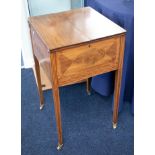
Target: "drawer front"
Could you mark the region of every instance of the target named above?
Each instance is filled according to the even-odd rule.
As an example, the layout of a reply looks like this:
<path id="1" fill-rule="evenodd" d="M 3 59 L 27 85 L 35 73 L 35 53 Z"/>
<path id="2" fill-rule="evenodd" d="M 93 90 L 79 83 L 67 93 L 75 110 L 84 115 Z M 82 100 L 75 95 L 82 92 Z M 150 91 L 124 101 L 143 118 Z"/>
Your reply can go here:
<path id="1" fill-rule="evenodd" d="M 120 43 L 120 37 L 116 37 L 108 39 L 98 41 L 88 44 L 90 45 L 84 45 L 77 47 L 72 48 L 57 52 L 56 56 L 57 60 L 57 70 L 59 82 L 60 85 L 63 85 L 76 82 L 77 80 L 81 80 L 99 74 L 113 70 L 116 70 L 118 66 L 119 51 Z"/>

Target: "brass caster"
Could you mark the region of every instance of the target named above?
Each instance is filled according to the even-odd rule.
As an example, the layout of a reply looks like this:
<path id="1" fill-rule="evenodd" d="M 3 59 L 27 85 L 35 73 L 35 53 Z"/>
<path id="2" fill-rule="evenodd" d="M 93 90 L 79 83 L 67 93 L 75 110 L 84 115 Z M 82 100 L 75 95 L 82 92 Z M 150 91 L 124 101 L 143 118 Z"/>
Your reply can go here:
<path id="1" fill-rule="evenodd" d="M 117 123 L 113 123 L 113 129 L 116 129 L 117 127 Z"/>
<path id="2" fill-rule="evenodd" d="M 44 106 L 44 104 L 40 105 L 40 110 L 42 110 Z"/>
<path id="3" fill-rule="evenodd" d="M 86 93 L 90 96 L 91 94 L 90 90 L 89 92 Z"/>
<path id="4" fill-rule="evenodd" d="M 58 144 L 57 149 L 59 151 L 62 149 L 63 145 L 64 144 Z"/>

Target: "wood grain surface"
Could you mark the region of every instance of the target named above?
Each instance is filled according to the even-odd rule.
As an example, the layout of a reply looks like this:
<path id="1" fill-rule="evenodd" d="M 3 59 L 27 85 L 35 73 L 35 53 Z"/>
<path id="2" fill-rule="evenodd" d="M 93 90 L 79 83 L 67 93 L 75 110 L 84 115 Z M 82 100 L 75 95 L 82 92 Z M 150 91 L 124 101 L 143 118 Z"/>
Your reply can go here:
<path id="1" fill-rule="evenodd" d="M 100 14 L 90 7 L 85 8 L 77 9 L 65 12 L 58 13 L 39 16 L 29 18 L 29 22 L 31 31 L 31 36 L 35 61 L 36 72 L 39 90 L 40 100 L 43 105 L 43 99 L 41 85 L 40 71 L 39 66 L 39 61 L 45 73 L 51 82 L 53 91 L 53 96 L 58 135 L 58 141 L 60 147 L 63 141 L 62 136 L 61 113 L 60 106 L 59 87 L 77 82 L 81 80 L 87 79 L 91 77 L 100 74 L 112 71 L 116 71 L 115 78 L 114 102 L 113 123 L 116 124 L 118 119 L 118 113 L 119 101 L 121 85 L 123 62 L 125 41 L 125 35 L 126 31 L 105 17 Z M 87 92 L 90 93 L 89 81 L 87 80 Z"/>
<path id="2" fill-rule="evenodd" d="M 56 53 L 52 53 L 50 56 L 51 64 L 50 62 L 51 66 L 51 73 L 52 89 L 54 102 L 55 114 L 57 127 L 58 135 L 58 142 L 61 146 L 62 144 L 62 132 L 61 117 L 60 102 L 59 91 L 59 87 L 57 73 L 57 66 L 55 65 L 56 63 Z"/>
<path id="3" fill-rule="evenodd" d="M 114 103 L 113 118 L 113 123 L 115 123 L 116 124 L 118 120 L 118 115 L 119 101 L 120 97 L 121 85 L 122 75 L 123 65 L 124 55 L 125 39 L 125 35 L 124 35 L 120 37 L 120 45 L 119 54 L 119 58 L 118 63 L 119 61 L 118 68 L 115 72 L 115 80 L 114 95 Z"/>
<path id="4" fill-rule="evenodd" d="M 38 34 L 42 40 L 47 46 L 50 50 L 51 52 L 60 48 L 65 47 L 71 46 L 76 44 L 80 44 L 86 42 L 115 35 L 121 34 L 125 32 L 125 30 L 114 23 L 93 9 L 89 7 L 84 7 L 86 8 L 75 9 L 68 11 L 64 12 L 45 15 L 39 16 L 29 17 L 29 22 Z"/>
<path id="5" fill-rule="evenodd" d="M 76 82 L 79 80 L 82 80 L 93 76 L 102 73 L 117 69 L 118 67 L 118 62 L 120 41 L 120 37 L 114 37 L 109 39 L 105 40 L 96 41 L 90 44 L 77 47 L 69 49 L 64 50 L 60 52 L 56 52 L 57 62 L 57 73 L 59 81 L 60 86 Z"/>
<path id="6" fill-rule="evenodd" d="M 49 50 L 48 48 L 44 43 L 37 33 L 32 27 L 33 26 L 30 26 L 30 30 L 31 38 L 33 46 L 33 52 L 37 58 L 39 62 L 40 61 L 43 59 L 45 59 L 49 58 Z"/>

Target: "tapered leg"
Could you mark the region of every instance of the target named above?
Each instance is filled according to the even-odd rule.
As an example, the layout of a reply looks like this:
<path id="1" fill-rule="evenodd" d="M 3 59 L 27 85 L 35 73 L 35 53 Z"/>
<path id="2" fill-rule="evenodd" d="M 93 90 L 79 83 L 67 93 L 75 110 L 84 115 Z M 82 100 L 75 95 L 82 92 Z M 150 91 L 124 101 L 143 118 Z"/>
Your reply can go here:
<path id="1" fill-rule="evenodd" d="M 114 97 L 114 102 L 113 117 L 113 128 L 115 129 L 117 127 L 118 115 L 119 102 L 120 94 L 121 87 L 122 73 L 123 64 L 124 52 L 125 36 L 121 36 L 120 39 L 120 52 L 119 59 L 118 70 L 115 71 L 115 82 Z"/>
<path id="2" fill-rule="evenodd" d="M 57 149 L 60 150 L 63 145 L 62 138 L 62 133 L 61 118 L 60 103 L 59 92 L 59 88 L 53 88 L 53 96 L 54 102 L 55 114 L 57 126 L 58 134 L 58 144 Z"/>
<path id="3" fill-rule="evenodd" d="M 44 101 L 42 87 L 41 83 L 40 70 L 39 63 L 36 57 L 34 56 L 35 65 L 35 69 L 37 81 L 38 89 L 40 100 L 40 110 L 42 110 L 44 106 Z"/>
<path id="4" fill-rule="evenodd" d="M 90 84 L 90 80 L 89 77 L 86 81 L 86 90 L 88 95 L 91 95 Z"/>
<path id="5" fill-rule="evenodd" d="M 115 83 L 114 98 L 114 102 L 113 117 L 113 128 L 115 129 L 117 127 L 118 115 L 119 102 L 120 90 L 121 76 L 121 71 L 119 70 L 118 69 L 115 73 Z"/>
<path id="6" fill-rule="evenodd" d="M 56 58 L 56 53 L 52 53 L 50 54 L 51 68 L 52 85 L 53 95 L 54 102 L 55 114 L 57 126 L 58 138 L 58 143 L 57 150 L 60 150 L 61 149 L 63 145 L 62 134 L 61 116 L 60 104 L 59 89 L 58 80 L 57 73 Z"/>

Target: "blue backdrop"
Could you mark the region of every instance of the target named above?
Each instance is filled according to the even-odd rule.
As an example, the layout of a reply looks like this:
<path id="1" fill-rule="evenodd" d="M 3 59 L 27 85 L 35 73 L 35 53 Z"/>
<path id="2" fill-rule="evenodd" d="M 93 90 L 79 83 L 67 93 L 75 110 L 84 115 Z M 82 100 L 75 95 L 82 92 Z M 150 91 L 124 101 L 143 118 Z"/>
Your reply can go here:
<path id="1" fill-rule="evenodd" d="M 119 111 L 121 111 L 123 107 L 124 101 L 128 101 L 132 103 L 132 113 L 133 111 L 133 105 L 134 101 L 133 97 L 134 83 L 134 0 L 85 0 L 85 6 L 90 6 L 120 26 L 127 30 L 126 38 L 125 51 L 124 59 L 123 72 L 122 83 L 121 87 L 120 102 Z M 110 72 L 110 73 L 103 74 L 92 78 L 92 82 L 91 85 L 94 90 L 102 95 L 107 96 L 113 93 L 114 83 L 114 72 Z"/>

